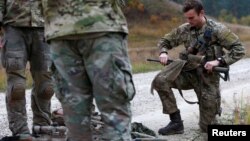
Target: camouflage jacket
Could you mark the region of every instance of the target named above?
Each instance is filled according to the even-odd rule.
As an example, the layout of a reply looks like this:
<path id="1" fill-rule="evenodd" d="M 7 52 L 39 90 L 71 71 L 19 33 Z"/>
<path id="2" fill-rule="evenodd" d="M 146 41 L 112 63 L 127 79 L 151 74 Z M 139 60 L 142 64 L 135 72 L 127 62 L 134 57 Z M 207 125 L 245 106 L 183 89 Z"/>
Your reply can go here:
<path id="1" fill-rule="evenodd" d="M 202 28 L 198 30 L 191 27 L 190 24 L 186 23 L 173 30 L 169 33 L 162 37 L 158 44 L 158 48 L 159 46 L 161 50 L 161 52 L 165 52 L 168 50 L 178 46 L 184 43 L 184 47 L 187 48 L 194 42 L 199 38 L 204 35 L 204 33 L 207 28 L 211 28 L 212 30 L 211 39 L 211 43 L 206 52 L 206 55 L 211 59 L 207 61 L 216 60 L 216 49 L 220 48 L 228 50 L 222 57 L 227 65 L 229 65 L 244 57 L 245 53 L 245 49 L 239 39 L 237 35 L 236 35 L 228 28 L 224 25 L 215 21 L 208 19 L 206 23 Z"/>
<path id="2" fill-rule="evenodd" d="M 1 19 L 3 24 L 7 24 L 20 27 L 43 27 L 44 25 L 44 20 L 42 16 L 42 1 L 40 0 L 0 0 L 0 9 L 2 16 L 2 20 L 1 17 L 0 15 L 0 21 Z"/>
<path id="3" fill-rule="evenodd" d="M 48 40 L 58 38 L 63 38 L 69 36 L 76 36 L 83 35 L 87 33 L 106 32 L 121 32 L 128 33 L 127 23 L 125 18 L 121 10 L 120 5 L 124 5 L 123 0 L 43 0 L 44 11 L 45 19 L 45 35 Z"/>

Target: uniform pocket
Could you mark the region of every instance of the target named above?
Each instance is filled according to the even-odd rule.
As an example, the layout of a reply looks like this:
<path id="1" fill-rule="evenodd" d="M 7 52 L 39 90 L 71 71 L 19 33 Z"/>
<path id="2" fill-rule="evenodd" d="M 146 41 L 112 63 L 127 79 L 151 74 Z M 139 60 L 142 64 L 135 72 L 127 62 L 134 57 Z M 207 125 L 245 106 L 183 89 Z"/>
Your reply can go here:
<path id="1" fill-rule="evenodd" d="M 131 100 L 132 100 L 135 94 L 135 89 L 133 81 L 131 71 L 130 73 L 130 68 L 129 63 L 125 61 L 121 58 L 113 55 L 112 59 L 113 63 L 114 71 L 114 82 L 116 83 L 113 88 L 117 93 L 123 94 L 124 97 L 130 101 Z"/>
<path id="2" fill-rule="evenodd" d="M 126 70 L 122 70 L 124 74 L 124 78 L 126 86 L 126 88 L 127 96 L 128 100 L 132 100 L 135 94 L 135 89 L 134 84 L 132 78 L 132 74 Z"/>
<path id="3" fill-rule="evenodd" d="M 3 57 L 3 66 L 5 67 L 7 71 L 17 70 L 21 70 L 25 68 L 24 53 L 23 51 L 16 51 L 14 52 L 7 52 Z"/>

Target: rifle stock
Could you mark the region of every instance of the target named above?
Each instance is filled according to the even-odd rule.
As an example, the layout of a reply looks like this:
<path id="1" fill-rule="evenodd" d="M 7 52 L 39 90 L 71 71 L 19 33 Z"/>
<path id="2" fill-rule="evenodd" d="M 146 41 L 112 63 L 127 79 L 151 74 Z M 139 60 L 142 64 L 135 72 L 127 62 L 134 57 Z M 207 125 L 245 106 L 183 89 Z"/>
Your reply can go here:
<path id="1" fill-rule="evenodd" d="M 229 68 L 227 67 L 213 67 L 213 71 L 222 73 L 226 73 L 229 72 Z"/>

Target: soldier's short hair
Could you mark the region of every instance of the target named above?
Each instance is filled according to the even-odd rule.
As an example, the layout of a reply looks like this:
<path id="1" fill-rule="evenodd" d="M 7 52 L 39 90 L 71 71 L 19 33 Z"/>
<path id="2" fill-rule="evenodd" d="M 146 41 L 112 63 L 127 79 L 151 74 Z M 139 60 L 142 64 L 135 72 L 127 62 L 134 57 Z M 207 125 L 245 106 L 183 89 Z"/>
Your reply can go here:
<path id="1" fill-rule="evenodd" d="M 183 7 L 183 12 L 185 13 L 192 9 L 193 9 L 199 14 L 201 11 L 202 10 L 204 9 L 201 1 L 199 0 L 185 0 Z"/>

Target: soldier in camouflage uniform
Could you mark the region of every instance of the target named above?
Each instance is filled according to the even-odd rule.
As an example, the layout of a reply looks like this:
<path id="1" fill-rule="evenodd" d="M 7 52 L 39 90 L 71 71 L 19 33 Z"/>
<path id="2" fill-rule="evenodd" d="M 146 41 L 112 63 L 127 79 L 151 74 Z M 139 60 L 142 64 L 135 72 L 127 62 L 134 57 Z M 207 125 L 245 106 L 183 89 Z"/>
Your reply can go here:
<path id="1" fill-rule="evenodd" d="M 4 45 L 1 51 L 2 55 L 2 64 L 6 70 L 7 78 L 7 83 L 6 104 L 10 129 L 14 136 L 20 135 L 21 136 L 29 136 L 30 134 L 27 123 L 26 104 L 25 94 L 26 82 L 26 75 L 25 73 L 27 61 L 29 61 L 31 74 L 33 79 L 33 83 L 31 99 L 31 106 L 33 113 L 33 125 L 37 125 L 46 126 L 52 124 L 50 119 L 51 115 L 50 108 L 51 102 L 50 102 L 53 92 L 51 81 L 50 65 L 51 64 L 48 45 L 44 42 L 44 20 L 42 16 L 42 1 L 38 0 L 0 0 L 0 16 L 1 28 L 4 32 L 3 43 Z"/>
<path id="2" fill-rule="evenodd" d="M 43 2 L 45 17 L 45 31 L 46 39 L 50 42 L 52 59 L 60 76 L 57 77 L 57 88 L 59 92 L 57 96 L 61 103 L 64 113 L 64 118 L 67 129 L 68 127 L 67 139 L 74 141 L 92 141 L 92 132 L 90 126 L 91 107 L 93 98 L 96 100 L 97 107 L 101 113 L 102 119 L 105 124 L 103 133 L 100 140 L 109 141 L 130 141 L 131 137 L 130 133 L 131 129 L 131 115 L 130 102 L 134 96 L 135 90 L 132 78 L 131 66 L 127 51 L 127 38 L 128 30 L 126 20 L 121 10 L 120 6 L 125 1 L 115 0 L 62 0 L 58 1 L 52 0 L 44 0 Z"/>
<path id="3" fill-rule="evenodd" d="M 199 101 L 199 105 L 200 117 L 199 122 L 200 128 L 203 132 L 207 132 L 207 124 L 215 124 L 216 114 L 220 114 L 220 109 L 221 99 L 219 87 L 220 80 L 218 72 L 212 72 L 213 67 L 218 66 L 225 66 L 233 64 L 245 55 L 245 50 L 238 37 L 225 26 L 220 23 L 216 22 L 205 17 L 204 10 L 201 2 L 197 0 L 187 0 L 184 4 L 183 11 L 188 23 L 186 23 L 173 30 L 161 39 L 158 45 L 161 50 L 159 58 L 161 63 L 165 65 L 168 61 L 168 50 L 178 46 L 184 43 L 185 51 L 183 52 L 189 52 L 189 47 L 195 42 L 205 37 L 204 34 L 207 30 L 210 31 L 210 39 L 207 44 L 208 45 L 204 54 L 201 56 L 197 53 L 192 52 L 192 54 L 200 59 L 200 63 L 205 62 L 200 66 L 198 65 L 191 67 L 192 61 L 191 57 L 187 56 L 185 57 L 190 63 L 186 63 L 175 79 L 170 78 L 171 76 L 166 77 L 166 71 L 160 72 L 155 78 L 152 83 L 152 88 L 157 91 L 162 102 L 163 108 L 163 114 L 170 114 L 170 123 L 165 127 L 158 130 L 159 134 L 165 135 L 183 133 L 184 129 L 183 122 L 181 118 L 180 111 L 177 106 L 175 97 L 171 88 L 176 88 L 184 90 L 194 89 Z M 229 51 L 223 54 L 221 53 L 223 48 Z"/>

